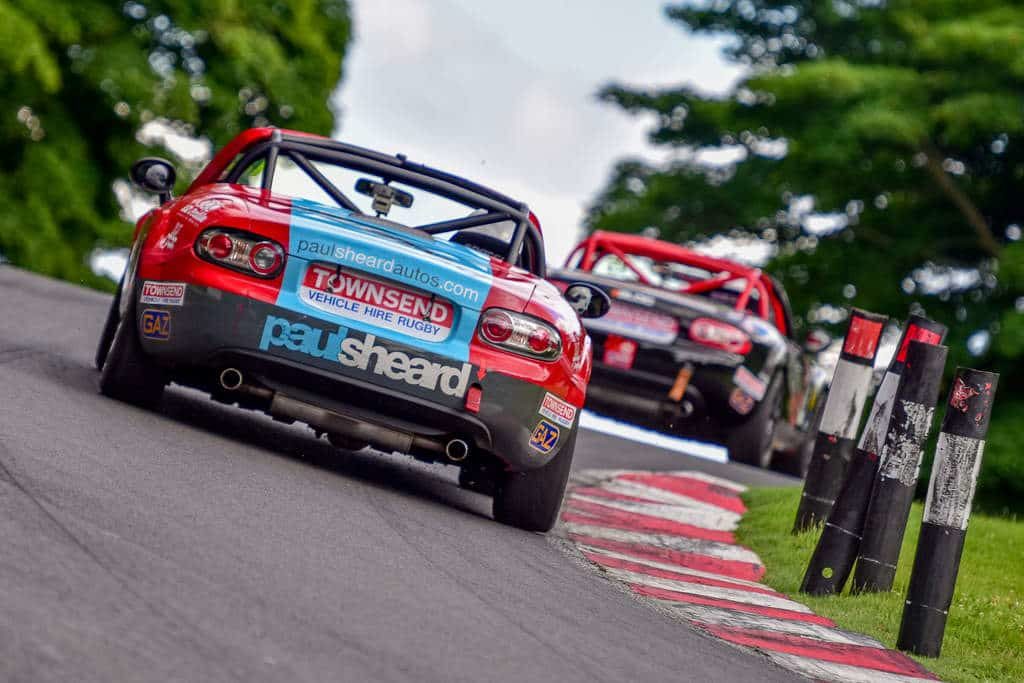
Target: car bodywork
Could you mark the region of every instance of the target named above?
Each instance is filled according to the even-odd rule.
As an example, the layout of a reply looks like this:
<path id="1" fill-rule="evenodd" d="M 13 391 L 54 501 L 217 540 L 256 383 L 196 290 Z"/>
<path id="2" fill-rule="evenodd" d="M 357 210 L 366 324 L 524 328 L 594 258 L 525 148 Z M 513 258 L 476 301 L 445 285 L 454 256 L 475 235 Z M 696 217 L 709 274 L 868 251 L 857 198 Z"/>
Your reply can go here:
<path id="1" fill-rule="evenodd" d="M 520 472 L 542 468 L 572 445 L 591 370 L 591 345 L 579 318 L 557 288 L 547 281 L 539 224 L 525 205 L 473 182 L 406 160 L 311 135 L 266 128 L 246 131 L 220 151 L 181 197 L 166 202 L 139 219 L 118 305 L 118 316 L 133 319 L 143 354 L 156 363 L 166 379 L 208 391 L 217 399 L 267 411 L 279 419 L 300 420 L 352 447 L 366 444 L 457 464 L 471 472 Z M 362 212 L 315 165 L 335 163 L 454 200 L 472 211 L 460 218 L 414 227 Z M 514 351 L 481 335 L 481 318 L 491 311 L 553 331 L 555 354 Z M 285 158 L 306 172 L 334 201 L 334 206 L 273 192 L 275 167 Z M 505 254 L 495 254 L 436 236 L 498 222 L 512 226 Z M 261 275 L 230 259 L 245 240 L 279 246 L 281 264 Z M 262 176 L 256 188 L 241 183 L 241 175 L 258 163 Z M 275 246 L 248 247 L 262 250 L 267 266 L 274 266 Z M 226 257 L 219 262 L 214 251 L 223 241 Z"/>
<path id="2" fill-rule="evenodd" d="M 550 273 L 555 283 L 585 280 L 606 289 L 613 302 L 608 316 L 585 323 L 594 343 L 594 372 L 586 403 L 601 412 L 643 422 L 674 433 L 730 442 L 731 433 L 764 410 L 772 411 L 770 444 L 782 469 L 799 470 L 797 462 L 786 468 L 785 458 L 800 458 L 799 451 L 808 440 L 814 409 L 825 387 L 824 375 L 793 337 L 793 321 L 784 292 L 771 277 L 754 268 L 700 254 L 681 246 L 638 235 L 596 231 L 577 246 L 569 257 L 566 268 Z M 756 464 L 753 453 L 731 454 L 734 458 Z M 671 265 L 672 272 L 654 273 L 650 264 Z M 761 410 L 764 401 L 773 401 L 777 404 Z"/>

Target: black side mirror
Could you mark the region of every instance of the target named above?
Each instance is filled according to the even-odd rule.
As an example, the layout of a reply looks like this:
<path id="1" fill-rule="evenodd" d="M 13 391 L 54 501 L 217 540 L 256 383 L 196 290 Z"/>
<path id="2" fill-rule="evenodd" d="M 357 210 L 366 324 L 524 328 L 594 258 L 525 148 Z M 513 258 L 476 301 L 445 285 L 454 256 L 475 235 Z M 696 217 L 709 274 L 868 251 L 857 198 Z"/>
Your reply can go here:
<path id="1" fill-rule="evenodd" d="M 583 282 L 570 283 L 563 295 L 581 318 L 599 318 L 607 314 L 611 306 L 611 300 L 603 290 L 591 284 Z"/>
<path id="2" fill-rule="evenodd" d="M 804 339 L 802 346 L 805 352 L 812 354 L 820 353 L 830 346 L 833 340 L 829 333 L 819 328 L 814 328 L 809 331 Z"/>
<path id="3" fill-rule="evenodd" d="M 132 166 L 130 172 L 130 178 L 137 187 L 152 193 L 158 194 L 162 203 L 170 200 L 172 191 L 176 181 L 176 172 L 172 164 L 167 160 L 157 157 L 146 157 L 135 162 Z"/>

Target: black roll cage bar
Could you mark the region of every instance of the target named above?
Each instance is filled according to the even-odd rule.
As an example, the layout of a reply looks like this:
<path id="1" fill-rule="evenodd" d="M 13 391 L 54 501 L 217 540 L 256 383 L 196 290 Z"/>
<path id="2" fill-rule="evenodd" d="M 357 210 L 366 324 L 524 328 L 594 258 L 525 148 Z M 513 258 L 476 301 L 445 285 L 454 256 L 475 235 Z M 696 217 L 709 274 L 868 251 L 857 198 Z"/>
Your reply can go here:
<path id="1" fill-rule="evenodd" d="M 409 160 L 403 155 L 390 156 L 379 152 L 329 139 L 292 135 L 276 130 L 270 140 L 253 145 L 232 164 L 221 178 L 222 182 L 237 183 L 242 173 L 262 157 L 265 162 L 261 184 L 263 190 L 270 191 L 280 155 L 288 157 L 340 206 L 356 214 L 365 215 L 352 201 L 311 163 L 310 159 L 338 164 L 348 168 L 376 175 L 388 181 L 399 181 L 459 203 L 484 210 L 464 217 L 411 227 L 431 235 L 458 231 L 509 220 L 515 222 L 515 230 L 504 260 L 512 264 L 517 263 L 525 241 L 530 240 L 535 260 L 533 269 L 540 277 L 547 277 L 542 235 L 531 220 L 527 205 L 469 180 Z"/>

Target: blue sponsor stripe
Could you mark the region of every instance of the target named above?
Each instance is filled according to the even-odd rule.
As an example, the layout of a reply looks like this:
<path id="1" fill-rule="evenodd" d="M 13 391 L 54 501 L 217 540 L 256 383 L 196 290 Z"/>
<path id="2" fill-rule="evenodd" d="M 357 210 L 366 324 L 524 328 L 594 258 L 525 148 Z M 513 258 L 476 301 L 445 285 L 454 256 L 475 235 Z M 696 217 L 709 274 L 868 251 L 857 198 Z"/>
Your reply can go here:
<path id="1" fill-rule="evenodd" d="M 469 359 L 469 346 L 493 281 L 490 257 L 467 246 L 407 233 L 400 229 L 368 221 L 344 209 L 329 207 L 305 200 L 293 200 L 287 263 L 277 305 L 300 314 L 315 313 L 319 317 L 419 349 L 464 361 Z M 348 269 L 438 295 L 456 305 L 455 321 L 450 335 L 443 341 L 424 340 L 389 327 L 377 326 L 368 321 L 345 317 L 308 304 L 302 300 L 300 292 L 306 268 L 314 261 L 339 264 Z"/>

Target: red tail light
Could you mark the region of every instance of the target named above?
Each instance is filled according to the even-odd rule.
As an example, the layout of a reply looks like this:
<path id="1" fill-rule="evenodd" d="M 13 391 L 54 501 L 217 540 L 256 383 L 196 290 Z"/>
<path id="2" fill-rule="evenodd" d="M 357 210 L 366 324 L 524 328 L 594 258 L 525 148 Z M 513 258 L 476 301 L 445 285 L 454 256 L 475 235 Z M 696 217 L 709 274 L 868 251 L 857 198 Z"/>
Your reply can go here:
<path id="1" fill-rule="evenodd" d="M 709 347 L 715 348 L 742 355 L 747 353 L 752 349 L 752 344 L 747 334 L 733 325 L 709 318 L 697 318 L 690 324 L 689 335 L 692 340 Z"/>
<path id="2" fill-rule="evenodd" d="M 204 260 L 254 276 L 269 279 L 276 277 L 283 267 L 285 260 L 285 251 L 281 245 L 254 234 L 242 231 L 222 228 L 212 228 L 203 232 L 196 241 L 195 250 L 198 256 Z"/>
<path id="3" fill-rule="evenodd" d="M 561 341 L 558 332 L 548 324 L 532 317 L 506 310 L 493 308 L 484 312 L 479 323 L 479 336 L 490 344 L 517 354 L 550 361 L 558 358 L 561 352 Z"/>

